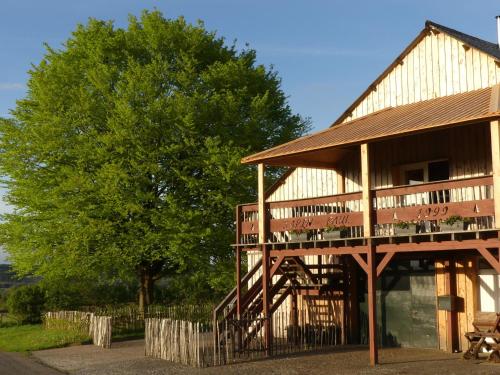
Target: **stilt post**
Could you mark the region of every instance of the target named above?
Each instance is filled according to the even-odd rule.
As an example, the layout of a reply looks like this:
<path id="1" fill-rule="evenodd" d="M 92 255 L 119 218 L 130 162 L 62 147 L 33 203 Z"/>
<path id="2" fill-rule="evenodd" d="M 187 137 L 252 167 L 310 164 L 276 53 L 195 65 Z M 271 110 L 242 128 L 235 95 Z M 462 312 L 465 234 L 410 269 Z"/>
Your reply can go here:
<path id="1" fill-rule="evenodd" d="M 264 321 L 264 340 L 267 355 L 271 355 L 272 341 L 272 333 L 270 307 L 270 253 L 267 245 L 266 247 L 267 237 L 265 191 L 264 178 L 265 166 L 261 162 L 258 166 L 258 216 L 259 238 L 259 242 L 262 253 L 262 297 Z"/>
<path id="2" fill-rule="evenodd" d="M 371 190 L 370 151 L 368 143 L 364 143 L 360 145 L 361 159 L 362 198 L 363 210 L 363 228 L 364 236 L 367 240 L 367 277 L 368 299 L 369 340 L 370 365 L 374 366 L 378 363 L 377 332 L 376 323 L 377 325 L 376 312 L 376 288 L 377 272 L 376 249 L 371 237 L 373 233 L 372 217 L 373 213 Z"/>

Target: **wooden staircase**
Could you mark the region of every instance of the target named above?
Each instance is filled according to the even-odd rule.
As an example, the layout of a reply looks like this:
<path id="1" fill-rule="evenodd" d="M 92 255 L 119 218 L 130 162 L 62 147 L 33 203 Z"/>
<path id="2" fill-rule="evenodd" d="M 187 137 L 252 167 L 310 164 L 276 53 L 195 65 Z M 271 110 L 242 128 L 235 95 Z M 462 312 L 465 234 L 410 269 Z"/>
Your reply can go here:
<path id="1" fill-rule="evenodd" d="M 264 321 L 269 318 L 264 317 L 262 276 L 257 274 L 262 273 L 262 260 L 259 260 L 254 266 L 241 280 L 240 315 L 237 314 L 237 288 L 235 287 L 214 310 L 214 344 L 218 349 L 227 351 L 227 346 L 237 351 L 245 350 L 259 334 L 264 326 Z M 281 256 L 271 260 L 270 273 L 271 284 L 269 288 L 269 300 L 272 301 L 269 311 L 271 316 L 290 295 L 303 295 L 321 297 L 331 295 L 335 293 L 343 294 L 344 280 L 343 267 L 338 265 L 307 265 L 299 256 Z M 322 272 L 326 269 L 330 272 Z"/>

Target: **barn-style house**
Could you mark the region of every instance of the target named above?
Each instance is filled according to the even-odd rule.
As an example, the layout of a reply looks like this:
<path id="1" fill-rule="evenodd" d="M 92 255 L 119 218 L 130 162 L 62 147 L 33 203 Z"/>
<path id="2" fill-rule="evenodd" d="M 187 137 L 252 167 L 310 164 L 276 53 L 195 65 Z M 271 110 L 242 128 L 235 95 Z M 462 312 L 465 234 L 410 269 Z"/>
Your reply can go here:
<path id="1" fill-rule="evenodd" d="M 297 324 L 297 305 L 341 303 L 342 343 L 369 343 L 371 365 L 378 362 L 378 345 L 435 348 L 454 352 L 467 350 L 468 342 L 464 334 L 473 329 L 472 323 L 478 311 L 500 312 L 500 51 L 499 44 L 488 42 L 429 21 L 415 39 L 328 129 L 244 158 L 241 163 L 258 165 L 258 203 L 238 205 L 236 215 L 237 286 L 216 310 L 215 317 L 220 322 L 247 318 L 238 335 L 243 336 L 262 331 L 265 350 L 272 352 L 274 332 L 272 315 L 281 308 L 289 312 L 288 328 Z M 280 180 L 266 190 L 264 182 L 266 166 L 289 168 Z M 246 314 L 258 312 L 264 319 L 253 325 Z M 242 275 L 242 253 L 247 254 L 249 274 Z M 239 345 L 244 346 L 246 340 L 239 338 Z"/>

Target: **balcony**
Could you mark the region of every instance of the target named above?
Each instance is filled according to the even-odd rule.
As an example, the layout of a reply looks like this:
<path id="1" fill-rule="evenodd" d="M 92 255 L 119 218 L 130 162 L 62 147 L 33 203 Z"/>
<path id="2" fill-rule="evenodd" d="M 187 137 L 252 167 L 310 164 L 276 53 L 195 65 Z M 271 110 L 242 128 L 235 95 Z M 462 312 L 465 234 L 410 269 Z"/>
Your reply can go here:
<path id="1" fill-rule="evenodd" d="M 409 243 L 414 238 L 426 238 L 433 241 L 435 236 L 444 235 L 454 238 L 456 234 L 476 234 L 491 231 L 494 226 L 493 177 L 487 176 L 455 180 L 449 180 L 416 185 L 401 186 L 374 190 L 371 191 L 373 233 L 375 238 L 389 238 L 396 241 L 404 237 Z M 315 246 L 319 242 L 337 246 L 359 243 L 367 240 L 363 235 L 363 200 L 360 192 L 314 198 L 265 203 L 266 226 L 268 234 L 266 242 L 273 245 L 302 245 Z M 258 243 L 258 204 L 246 204 L 237 207 L 237 229 L 238 245 L 249 247 Z"/>

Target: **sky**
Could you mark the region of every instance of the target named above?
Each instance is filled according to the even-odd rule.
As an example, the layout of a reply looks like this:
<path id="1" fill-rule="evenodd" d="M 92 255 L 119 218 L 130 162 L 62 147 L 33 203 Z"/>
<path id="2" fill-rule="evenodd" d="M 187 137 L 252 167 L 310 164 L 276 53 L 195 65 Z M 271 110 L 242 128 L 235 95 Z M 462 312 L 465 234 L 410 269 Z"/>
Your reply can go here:
<path id="1" fill-rule="evenodd" d="M 139 15 L 142 9 L 158 9 L 168 18 L 184 16 L 190 23 L 202 19 L 206 28 L 226 38 L 229 45 L 236 40 L 236 45 L 242 49 L 247 44 L 256 51 L 258 62 L 277 71 L 282 80 L 282 88 L 289 98 L 289 104 L 294 112 L 311 119 L 313 130 L 325 129 L 345 110 L 416 36 L 422 30 L 427 19 L 496 43 L 497 38 L 495 16 L 500 14 L 500 0 L 382 0 L 372 1 L 302 0 L 182 0 L 89 0 L 79 1 L 57 0 L 0 0 L 0 117 L 8 117 L 17 100 L 24 97 L 28 72 L 32 64 L 38 64 L 44 55 L 45 43 L 58 49 L 79 23 L 86 23 L 89 17 L 115 21 L 116 27 L 126 27 L 129 14 Z M 0 213 L 9 209 L 0 203 Z M 0 250 L 0 264 L 4 257 Z"/>

